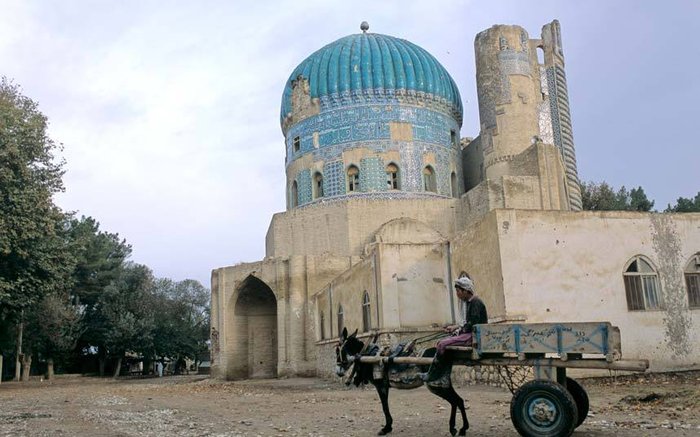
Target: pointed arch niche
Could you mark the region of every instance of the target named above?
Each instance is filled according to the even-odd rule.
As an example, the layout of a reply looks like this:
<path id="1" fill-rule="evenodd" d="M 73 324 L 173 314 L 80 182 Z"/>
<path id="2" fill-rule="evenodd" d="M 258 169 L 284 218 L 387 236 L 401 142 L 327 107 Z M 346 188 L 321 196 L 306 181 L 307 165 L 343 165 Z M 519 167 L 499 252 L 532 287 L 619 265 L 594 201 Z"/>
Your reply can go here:
<path id="1" fill-rule="evenodd" d="M 231 357 L 233 362 L 232 377 L 237 378 L 273 378 L 277 376 L 277 300 L 271 288 L 263 281 L 251 275 L 244 280 L 239 289 L 234 308 L 234 317 L 232 329 L 233 353 Z"/>

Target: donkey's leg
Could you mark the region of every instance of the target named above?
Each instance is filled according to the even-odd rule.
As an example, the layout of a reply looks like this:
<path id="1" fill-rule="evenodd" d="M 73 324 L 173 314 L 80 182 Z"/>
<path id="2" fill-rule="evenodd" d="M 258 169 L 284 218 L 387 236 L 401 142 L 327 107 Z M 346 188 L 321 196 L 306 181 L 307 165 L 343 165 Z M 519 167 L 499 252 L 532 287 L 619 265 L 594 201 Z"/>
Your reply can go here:
<path id="1" fill-rule="evenodd" d="M 389 408 L 388 399 L 389 387 L 388 382 L 383 380 L 372 381 L 376 388 L 381 401 L 383 410 L 385 417 L 385 424 L 383 428 L 378 432 L 378 435 L 386 435 L 392 431 L 392 426 L 393 420 Z"/>
<path id="2" fill-rule="evenodd" d="M 455 393 L 451 387 L 447 388 L 441 387 L 436 387 L 428 385 L 429 391 L 434 394 L 449 402 L 451 406 L 451 409 L 449 421 L 449 431 L 452 436 L 457 435 L 457 429 L 455 428 L 456 416 L 456 410 L 458 406 L 454 397 L 455 396 L 451 393 Z"/>
<path id="3" fill-rule="evenodd" d="M 453 411 L 454 413 L 455 407 L 459 408 L 462 416 L 463 425 L 459 432 L 459 436 L 464 436 L 469 427 L 469 424 L 466 413 L 465 404 L 463 398 L 456 392 L 452 386 L 448 387 L 451 392 Z"/>
<path id="4" fill-rule="evenodd" d="M 455 403 L 451 403 L 451 410 L 449 422 L 450 431 L 451 435 L 455 435 L 457 431 L 456 430 L 455 426 L 456 418 L 456 411 L 457 407 Z"/>

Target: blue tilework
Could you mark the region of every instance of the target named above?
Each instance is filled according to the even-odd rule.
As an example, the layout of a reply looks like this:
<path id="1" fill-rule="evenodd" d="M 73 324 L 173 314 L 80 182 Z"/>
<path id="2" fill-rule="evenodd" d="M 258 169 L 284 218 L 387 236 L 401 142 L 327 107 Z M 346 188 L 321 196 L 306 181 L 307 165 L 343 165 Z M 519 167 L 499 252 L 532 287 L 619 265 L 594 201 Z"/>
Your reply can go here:
<path id="1" fill-rule="evenodd" d="M 303 120 L 289 127 L 287 138 L 288 164 L 309 153 L 316 169 L 318 164 L 323 164 L 324 198 L 348 195 L 354 196 L 369 193 L 389 190 L 386 180 L 384 157 L 380 155 L 390 151 L 399 152 L 399 162 L 394 162 L 399 168 L 400 191 L 423 192 L 422 171 L 428 161 L 436 172 L 437 195 L 451 196 L 451 170 L 455 168 L 460 181 L 462 174 L 459 145 L 452 144 L 451 131 L 459 132 L 459 124 L 454 118 L 441 112 L 426 108 L 396 104 L 350 105 L 346 107 L 329 110 Z M 344 162 L 344 152 L 361 149 L 360 161 L 354 163 L 360 170 L 359 192 L 347 194 L 346 169 L 352 162 Z M 390 122 L 412 123 L 414 141 L 391 141 Z M 299 192 L 299 206 L 312 202 L 312 179 L 310 167 L 306 176 L 296 175 Z M 300 151 L 293 153 L 293 141 L 297 135 L 300 139 Z M 319 147 L 313 147 L 314 132 L 318 132 Z"/>
<path id="2" fill-rule="evenodd" d="M 434 155 L 435 162 L 430 161 L 430 165 L 435 172 L 438 194 L 451 197 L 451 172 L 456 170 L 457 181 L 462 180 L 462 170 L 459 151 L 432 144 L 419 142 L 398 142 L 394 144 L 386 142 L 356 144 L 357 146 L 367 149 L 369 153 L 379 153 L 392 149 L 399 149 L 400 161 L 394 162 L 399 168 L 400 190 L 410 192 L 423 192 L 423 186 L 422 172 L 428 162 L 427 155 Z M 343 151 L 350 149 L 340 145 L 325 149 L 324 156 L 328 159 L 318 159 L 324 163 L 323 173 L 324 197 L 346 195 L 346 166 L 341 159 Z M 384 191 L 388 190 L 385 169 L 385 162 L 379 157 L 372 156 L 361 159 L 357 164 L 360 172 L 360 192 Z M 299 193 L 299 206 L 312 200 L 311 191 L 312 178 L 310 170 L 303 170 L 296 176 Z"/>
<path id="3" fill-rule="evenodd" d="M 344 166 L 342 161 L 337 160 L 330 162 L 325 162 L 323 169 L 323 183 L 324 197 L 330 197 L 342 195 L 346 194 L 346 186 Z"/>
<path id="4" fill-rule="evenodd" d="M 387 190 L 387 178 L 382 158 L 377 157 L 367 157 L 360 160 L 360 191 L 366 192 Z"/>
<path id="5" fill-rule="evenodd" d="M 555 75 L 555 67 L 549 67 L 546 71 L 548 87 L 550 94 L 550 106 L 552 126 L 554 140 L 554 144 L 559 148 L 563 157 L 563 150 L 559 110 L 557 98 L 557 91 Z"/>
<path id="6" fill-rule="evenodd" d="M 452 147 L 450 135 L 451 131 L 459 132 L 459 125 L 454 119 L 439 112 L 424 108 L 395 105 L 361 105 L 327 111 L 301 121 L 290 127 L 286 137 L 288 163 L 309 152 L 317 152 L 328 146 L 363 141 L 390 140 L 390 122 L 407 122 L 413 125 L 414 140 L 428 142 L 441 145 L 448 148 Z M 293 141 L 296 136 L 300 137 L 300 149 L 297 153 L 293 151 Z M 313 144 L 313 132 L 319 132 L 319 147 L 315 148 Z"/>
<path id="7" fill-rule="evenodd" d="M 298 204 L 301 205 L 310 202 L 312 199 L 312 186 L 311 173 L 309 169 L 303 169 L 298 173 L 296 178 L 298 190 Z"/>
<path id="8" fill-rule="evenodd" d="M 462 104 L 458 89 L 454 81 L 442 65 L 425 50 L 408 41 L 390 36 L 372 33 L 361 33 L 347 36 L 327 45 L 312 54 L 295 68 L 286 83 L 282 98 L 281 113 L 282 121 L 291 111 L 292 84 L 300 76 L 308 80 L 311 98 L 319 98 L 325 106 L 338 104 L 344 106 L 363 97 L 377 97 L 388 98 L 405 96 L 438 102 L 461 123 L 462 117 Z"/>

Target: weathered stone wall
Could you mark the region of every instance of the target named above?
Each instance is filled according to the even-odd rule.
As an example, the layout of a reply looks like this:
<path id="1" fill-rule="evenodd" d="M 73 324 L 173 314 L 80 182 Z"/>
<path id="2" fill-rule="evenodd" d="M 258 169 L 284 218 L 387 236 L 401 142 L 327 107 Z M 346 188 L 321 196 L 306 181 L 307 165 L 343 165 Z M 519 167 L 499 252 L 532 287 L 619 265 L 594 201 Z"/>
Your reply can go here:
<path id="1" fill-rule="evenodd" d="M 481 183 L 485 177 L 483 148 L 480 137 L 477 137 L 471 140 L 462 139 L 462 162 L 464 177 L 464 190 L 467 192 Z"/>
<path id="2" fill-rule="evenodd" d="M 351 267 L 360 258 L 327 256 L 319 257 L 294 256 L 287 258 L 269 258 L 258 262 L 241 264 L 214 270 L 212 275 L 212 374 L 217 377 L 235 379 L 260 376 L 310 375 L 315 373 L 316 348 L 314 344 L 316 337 L 316 315 L 309 297 L 328 281 Z M 276 308 L 272 313 L 269 306 L 243 305 L 257 298 L 263 299 L 267 293 L 272 293 Z M 250 363 L 252 358 L 267 363 L 271 360 L 276 360 L 276 364 L 259 374 L 260 366 Z M 246 301 L 238 305 L 242 296 L 246 296 Z"/>
<path id="3" fill-rule="evenodd" d="M 345 197 L 334 200 L 328 199 L 322 202 L 274 215 L 267 234 L 266 246 L 268 257 L 285 257 L 291 254 L 304 255 L 322 255 L 327 254 L 349 256 L 358 256 L 362 254 L 366 245 L 370 242 L 373 234 L 379 227 L 393 219 L 403 217 L 410 217 L 427 224 L 445 236 L 454 235 L 457 213 L 453 207 L 459 200 L 442 197 L 405 197 L 400 192 L 380 198 Z"/>
<path id="4" fill-rule="evenodd" d="M 510 173 L 508 162 L 531 144 L 533 137 L 539 133 L 537 114 L 537 105 L 541 98 L 538 87 L 539 79 L 539 71 L 533 71 L 532 60 L 527 32 L 519 26 L 496 25 L 480 33 L 475 38 L 477 88 L 481 129 L 481 139 L 483 146 L 486 177 L 495 180 Z"/>
<path id="5" fill-rule="evenodd" d="M 451 242 L 451 261 L 453 276 L 458 278 L 463 271 L 474 281 L 476 292 L 486 304 L 490 320 L 504 320 L 506 316 L 505 302 L 503 295 L 503 283 L 501 259 L 501 253 L 496 229 L 498 225 L 496 212 L 492 211 L 479 220 L 472 223 L 465 231 Z"/>
<path id="6" fill-rule="evenodd" d="M 378 327 L 377 302 L 378 295 L 373 268 L 373 259 L 369 258 L 361 261 L 339 275 L 334 280 L 315 296 L 315 305 L 316 309 L 315 318 L 319 324 L 321 311 L 324 315 L 324 334 L 325 339 L 338 337 L 344 326 L 351 332 L 357 329 L 361 334 L 363 330 L 362 306 L 364 293 L 368 292 L 370 303 L 370 324 L 374 327 Z M 343 321 L 342 326 L 338 324 L 340 306 L 343 310 Z M 322 340 L 318 331 L 315 340 Z"/>

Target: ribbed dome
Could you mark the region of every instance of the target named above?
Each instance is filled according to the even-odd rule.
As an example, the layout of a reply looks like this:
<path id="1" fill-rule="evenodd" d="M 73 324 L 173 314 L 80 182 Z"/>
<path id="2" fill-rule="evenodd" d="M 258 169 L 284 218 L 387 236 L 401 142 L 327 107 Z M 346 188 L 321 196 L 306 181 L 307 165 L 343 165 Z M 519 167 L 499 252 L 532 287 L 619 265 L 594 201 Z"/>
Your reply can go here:
<path id="1" fill-rule="evenodd" d="M 408 41 L 386 35 L 370 33 L 362 33 L 347 36 L 325 46 L 311 55 L 295 68 L 286 83 L 282 99 L 281 114 L 282 121 L 291 111 L 292 81 L 301 75 L 308 80 L 311 98 L 339 98 L 359 93 L 369 93 L 379 95 L 399 96 L 403 94 L 417 93 L 444 103 L 461 125 L 462 115 L 462 104 L 458 89 L 454 81 L 441 64 L 425 50 Z"/>

